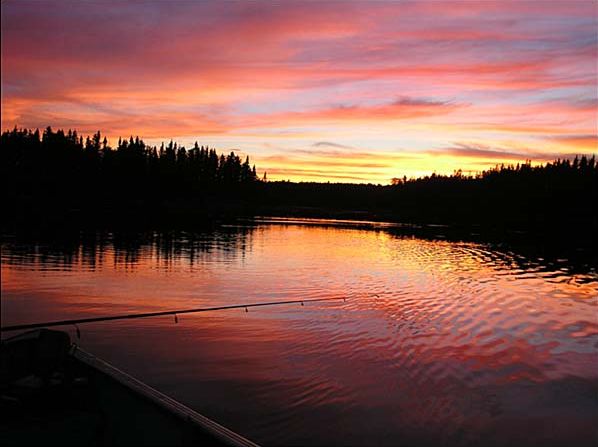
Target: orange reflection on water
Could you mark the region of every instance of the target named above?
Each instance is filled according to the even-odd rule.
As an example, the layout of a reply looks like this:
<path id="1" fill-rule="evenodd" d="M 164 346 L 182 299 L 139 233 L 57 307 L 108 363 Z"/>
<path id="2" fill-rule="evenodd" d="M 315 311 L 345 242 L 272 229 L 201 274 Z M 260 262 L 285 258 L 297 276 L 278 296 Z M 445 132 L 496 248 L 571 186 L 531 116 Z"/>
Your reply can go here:
<path id="1" fill-rule="evenodd" d="M 390 225 L 306 220 L 229 226 L 207 234 L 98 235 L 59 246 L 25 244 L 9 239 L 2 249 L 2 324 L 125 313 L 282 300 L 348 296 L 347 302 L 295 305 L 179 316 L 178 325 L 169 317 L 82 326 L 82 346 L 257 441 L 269 444 L 394 444 L 398 438 L 412 445 L 458 441 L 465 431 L 470 434 L 464 445 L 484 438 L 497 442 L 540 443 L 541 430 L 519 430 L 523 424 L 536 428 L 552 423 L 552 439 L 590 445 L 598 406 L 591 396 L 597 385 L 598 338 L 596 286 L 598 281 L 594 270 L 576 270 L 567 262 L 542 260 L 480 244 L 403 237 Z"/>

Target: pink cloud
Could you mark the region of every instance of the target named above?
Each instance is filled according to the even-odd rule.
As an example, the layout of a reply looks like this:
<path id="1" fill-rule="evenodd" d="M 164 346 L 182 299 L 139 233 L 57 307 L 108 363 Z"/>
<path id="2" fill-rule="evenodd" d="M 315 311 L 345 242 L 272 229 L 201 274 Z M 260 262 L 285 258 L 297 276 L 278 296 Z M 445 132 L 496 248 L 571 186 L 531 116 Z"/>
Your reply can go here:
<path id="1" fill-rule="evenodd" d="M 274 129 L 286 136 L 315 133 L 316 142 L 335 138 L 326 129 L 344 128 L 344 132 L 364 133 L 376 124 L 415 121 L 430 125 L 417 136 L 411 132 L 409 146 L 430 147 L 429 140 L 478 141 L 485 136 L 490 147 L 502 147 L 499 138 L 524 139 L 565 135 L 593 135 L 597 127 L 596 102 L 598 3 L 581 1 L 527 2 L 281 2 L 118 2 L 108 8 L 106 3 L 25 1 L 2 3 L 2 127 L 23 126 L 76 127 L 84 131 L 101 129 L 112 135 L 138 133 L 147 138 L 165 138 L 186 135 L 242 135 L 250 145 L 270 136 Z M 593 141 L 552 138 L 549 153 L 576 146 L 588 152 Z M 514 141 L 511 146 L 523 146 L 524 141 Z"/>

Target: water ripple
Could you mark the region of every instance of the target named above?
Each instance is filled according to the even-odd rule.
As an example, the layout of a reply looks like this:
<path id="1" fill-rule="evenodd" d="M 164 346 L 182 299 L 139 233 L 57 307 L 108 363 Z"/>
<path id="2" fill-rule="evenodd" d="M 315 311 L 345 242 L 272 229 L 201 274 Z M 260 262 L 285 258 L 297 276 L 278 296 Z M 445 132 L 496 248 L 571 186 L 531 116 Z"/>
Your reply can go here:
<path id="1" fill-rule="evenodd" d="M 573 269 L 567 260 L 525 256 L 493 245 L 402 237 L 393 226 L 325 222 L 275 221 L 225 227 L 211 233 L 178 232 L 135 235 L 106 234 L 84 235 L 74 243 L 24 243 L 12 237 L 4 238 L 2 248 L 2 324 L 7 324 L 114 313 L 298 299 L 346 297 L 344 301 L 183 316 L 175 326 L 171 319 L 145 320 L 135 324 L 100 324 L 83 329 L 84 346 L 174 396 L 264 444 L 339 445 L 408 445 L 545 444 L 541 427 L 555 427 L 550 438 L 557 444 L 593 445 L 598 407 L 595 397 L 598 385 L 598 276 L 594 268 Z"/>

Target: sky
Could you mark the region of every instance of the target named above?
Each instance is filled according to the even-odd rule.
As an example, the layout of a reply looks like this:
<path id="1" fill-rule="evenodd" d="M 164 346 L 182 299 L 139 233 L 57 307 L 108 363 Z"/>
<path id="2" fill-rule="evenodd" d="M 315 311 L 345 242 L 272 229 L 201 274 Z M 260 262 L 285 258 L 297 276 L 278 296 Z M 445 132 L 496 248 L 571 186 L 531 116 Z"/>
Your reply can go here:
<path id="1" fill-rule="evenodd" d="M 151 145 L 172 139 L 189 147 L 195 141 L 222 151 L 247 155 L 270 180 L 389 183 L 393 177 L 414 177 L 457 170 L 472 174 L 502 163 L 532 162 L 541 163 L 560 157 L 598 153 L 598 2 L 592 0 L 542 1 L 300 1 L 77 1 L 7 0 L 1 2 L 2 128 L 72 128 L 86 134 L 101 130 L 114 145 L 119 136 L 138 135 Z"/>

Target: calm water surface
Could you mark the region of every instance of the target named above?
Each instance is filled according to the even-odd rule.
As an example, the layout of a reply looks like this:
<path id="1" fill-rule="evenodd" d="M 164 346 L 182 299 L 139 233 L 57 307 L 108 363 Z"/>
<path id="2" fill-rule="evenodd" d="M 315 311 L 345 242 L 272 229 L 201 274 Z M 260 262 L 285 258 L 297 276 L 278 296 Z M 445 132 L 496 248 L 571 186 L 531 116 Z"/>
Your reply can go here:
<path id="1" fill-rule="evenodd" d="M 546 259 L 522 256 L 484 244 L 428 240 L 402 236 L 390 225 L 319 225 L 312 222 L 263 220 L 202 233 L 84 234 L 74 240 L 30 243 L 7 236 L 2 243 L 2 325 L 122 313 L 296 299 L 348 297 L 347 301 L 217 312 L 179 316 L 179 325 L 171 317 L 82 325 L 81 346 L 199 411 L 259 443 L 273 445 L 596 445 L 598 441 L 598 275 L 591 265 L 575 270 L 566 259 Z"/>

